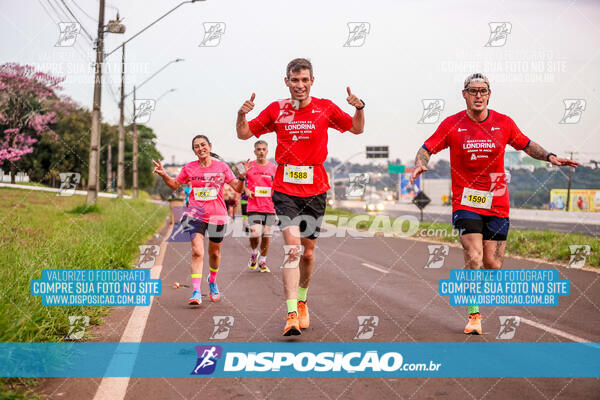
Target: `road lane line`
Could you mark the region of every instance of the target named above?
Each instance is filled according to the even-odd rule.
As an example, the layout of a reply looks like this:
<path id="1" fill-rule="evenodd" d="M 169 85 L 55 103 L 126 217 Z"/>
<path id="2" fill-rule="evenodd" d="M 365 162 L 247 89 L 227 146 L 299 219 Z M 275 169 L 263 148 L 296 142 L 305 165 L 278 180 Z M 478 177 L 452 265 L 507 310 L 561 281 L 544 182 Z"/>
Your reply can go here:
<path id="1" fill-rule="evenodd" d="M 121 337 L 120 342 L 130 342 L 141 343 L 147 321 L 155 296 L 151 296 L 149 306 L 136 306 L 133 311 L 130 317 L 126 327 Z M 98 387 L 93 400 L 121 400 L 125 398 L 130 378 L 131 377 L 103 377 Z M 155 266 L 151 268 L 151 279 L 159 279 L 162 270 L 164 257 L 166 250 L 168 238 L 171 236 L 174 225 L 171 225 L 161 244 L 159 254 L 155 261 Z M 111 365 L 116 360 L 114 357 L 106 371 L 112 370 Z M 132 368 L 135 363 L 135 357 L 132 363 Z"/>
<path id="2" fill-rule="evenodd" d="M 368 268 L 370 268 L 377 271 L 384 273 L 389 273 L 389 270 L 385 270 L 381 268 L 374 266 L 370 264 L 366 263 L 363 262 L 362 265 Z"/>
<path id="3" fill-rule="evenodd" d="M 520 317 L 520 321 L 531 326 L 538 328 L 558 336 L 565 338 L 574 342 L 583 343 L 591 343 L 591 341 L 568 333 L 555 328 L 550 327 L 546 325 L 533 321 L 523 317 Z"/>

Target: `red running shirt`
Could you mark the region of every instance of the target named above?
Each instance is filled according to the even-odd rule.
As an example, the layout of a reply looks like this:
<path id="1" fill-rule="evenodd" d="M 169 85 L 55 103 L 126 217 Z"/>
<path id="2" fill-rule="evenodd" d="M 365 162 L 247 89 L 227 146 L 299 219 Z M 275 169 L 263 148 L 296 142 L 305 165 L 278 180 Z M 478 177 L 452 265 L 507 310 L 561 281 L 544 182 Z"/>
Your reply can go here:
<path id="1" fill-rule="evenodd" d="M 277 145 L 275 157 L 278 164 L 273 189 L 292 196 L 307 197 L 318 195 L 325 192 L 330 188 L 327 175 L 322 163 L 327 159 L 328 128 L 333 128 L 341 132 L 349 131 L 352 127 L 352 117 L 343 111 L 330 100 L 312 97 L 311 103 L 305 107 L 297 110 L 293 108 L 290 99 L 273 102 L 255 118 L 249 122 L 250 131 L 257 137 L 269 132 L 277 132 Z M 286 163 L 292 166 L 312 166 L 313 178 L 312 184 L 284 182 L 284 171 Z"/>
<path id="2" fill-rule="evenodd" d="M 487 119 L 479 123 L 472 120 L 467 116 L 466 111 L 462 111 L 445 119 L 434 133 L 423 145 L 425 149 L 434 154 L 449 147 L 450 151 L 451 178 L 452 182 L 452 199 L 453 211 L 460 210 L 468 210 L 483 215 L 488 215 L 508 218 L 510 205 L 504 166 L 505 145 L 510 144 L 515 150 L 523 150 L 529 145 L 530 139 L 522 133 L 510 117 L 488 109 L 489 113 Z"/>
<path id="3" fill-rule="evenodd" d="M 248 198 L 247 209 L 248 212 L 275 213 L 274 204 L 272 200 L 272 188 L 277 168 L 277 167 L 274 163 L 267 161 L 267 163 L 263 165 L 258 164 L 256 161 L 251 161 L 249 170 L 247 171 L 246 182 L 249 191 L 253 193 L 254 196 Z"/>

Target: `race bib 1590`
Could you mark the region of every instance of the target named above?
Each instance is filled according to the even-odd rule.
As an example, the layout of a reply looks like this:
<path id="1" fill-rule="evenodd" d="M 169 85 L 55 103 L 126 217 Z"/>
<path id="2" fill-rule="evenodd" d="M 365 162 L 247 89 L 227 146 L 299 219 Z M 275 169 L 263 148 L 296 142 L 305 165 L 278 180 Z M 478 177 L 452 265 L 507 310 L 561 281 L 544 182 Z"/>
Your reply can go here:
<path id="1" fill-rule="evenodd" d="M 476 208 L 486 209 L 490 209 L 492 204 L 493 196 L 493 192 L 483 191 L 477 190 L 469 188 L 464 188 L 461 201 L 461 205 L 464 205 Z"/>

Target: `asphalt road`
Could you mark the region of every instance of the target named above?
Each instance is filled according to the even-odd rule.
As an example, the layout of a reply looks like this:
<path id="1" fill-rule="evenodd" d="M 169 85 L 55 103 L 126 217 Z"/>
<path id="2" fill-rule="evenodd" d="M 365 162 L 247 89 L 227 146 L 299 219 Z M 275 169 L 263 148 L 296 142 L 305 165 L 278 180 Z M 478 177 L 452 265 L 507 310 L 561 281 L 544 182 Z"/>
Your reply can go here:
<path id="1" fill-rule="evenodd" d="M 171 288 L 174 281 L 190 285 L 189 264 L 191 251 L 189 243 L 168 243 L 162 270 L 163 293 L 152 305 L 143 336 L 143 342 L 208 342 L 213 332 L 213 316 L 233 316 L 234 323 L 225 341 L 240 342 L 358 342 L 359 316 L 377 316 L 379 321 L 370 342 L 495 342 L 500 328 L 499 316 L 516 315 L 565 333 L 594 342 L 600 341 L 600 273 L 559 267 L 561 277 L 571 280 L 571 295 L 561 298 L 558 307 L 482 307 L 484 335 L 469 336 L 462 333 L 466 320 L 466 307 L 450 307 L 448 299 L 437 294 L 438 279 L 447 278 L 451 268 L 462 268 L 462 250 L 453 246 L 440 269 L 424 268 L 428 258 L 428 242 L 407 239 L 378 237 L 368 238 L 337 237 L 321 239 L 318 243 L 313 281 L 308 294 L 312 325 L 300 336 L 290 338 L 281 336 L 285 311 L 279 264 L 283 258 L 282 237 L 276 233 L 269 257 L 272 274 L 250 271 L 247 267 L 249 248 L 246 238 L 226 238 L 223 247 L 222 265 L 218 277 L 222 300 L 212 304 L 205 295 L 200 307 L 187 306 L 190 288 Z M 598 399 L 600 378 L 288 378 L 131 378 L 125 398 L 129 400 L 148 399 L 363 399 L 367 398 L 454 399 Z M 101 379 L 50 379 L 45 382 L 44 391 L 51 399 L 92 399 Z M 99 341 L 116 341 L 131 314 L 130 310 L 116 309 L 97 332 Z M 553 342 L 570 340 L 559 334 L 523 323 L 517 329 L 513 342 Z M 505 261 L 504 268 L 552 268 L 552 265 L 508 257 Z M 486 354 L 464 354 L 464 363 L 475 363 Z M 208 293 L 205 280 L 201 291 Z"/>
<path id="2" fill-rule="evenodd" d="M 568 233 L 578 233 L 595 237 L 600 237 L 600 224 L 591 224 L 580 222 L 568 222 L 520 220 L 510 217 L 510 229 L 525 229 L 544 230 Z M 451 213 L 445 213 L 443 214 L 430 212 L 424 212 L 422 221 L 429 222 L 451 223 Z M 413 215 L 420 219 L 420 213 L 415 205 L 414 211 L 394 210 L 388 209 L 380 213 L 392 217 L 396 217 L 406 215 Z M 342 207 L 347 210 L 358 214 L 366 212 L 362 207 Z"/>

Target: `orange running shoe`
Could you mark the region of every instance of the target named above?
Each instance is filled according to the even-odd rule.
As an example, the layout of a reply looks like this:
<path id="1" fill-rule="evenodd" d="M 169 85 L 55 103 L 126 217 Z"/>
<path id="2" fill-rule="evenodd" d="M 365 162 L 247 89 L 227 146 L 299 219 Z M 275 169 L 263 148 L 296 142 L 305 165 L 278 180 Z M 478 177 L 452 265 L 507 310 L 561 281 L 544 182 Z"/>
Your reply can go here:
<path id="1" fill-rule="evenodd" d="M 301 329 L 306 329 L 310 326 L 310 321 L 309 314 L 307 306 L 306 301 L 298 301 L 298 313 L 299 325 Z"/>
<path id="2" fill-rule="evenodd" d="M 300 329 L 298 317 L 296 312 L 290 312 L 289 314 L 288 312 L 286 323 L 284 329 L 283 335 L 285 336 L 296 335 L 301 335 L 301 331 Z"/>
<path id="3" fill-rule="evenodd" d="M 482 318 L 479 312 L 474 314 L 470 314 L 468 317 L 468 322 L 464 330 L 465 335 L 466 334 L 472 334 L 481 335 L 482 333 L 482 329 L 481 322 Z"/>

